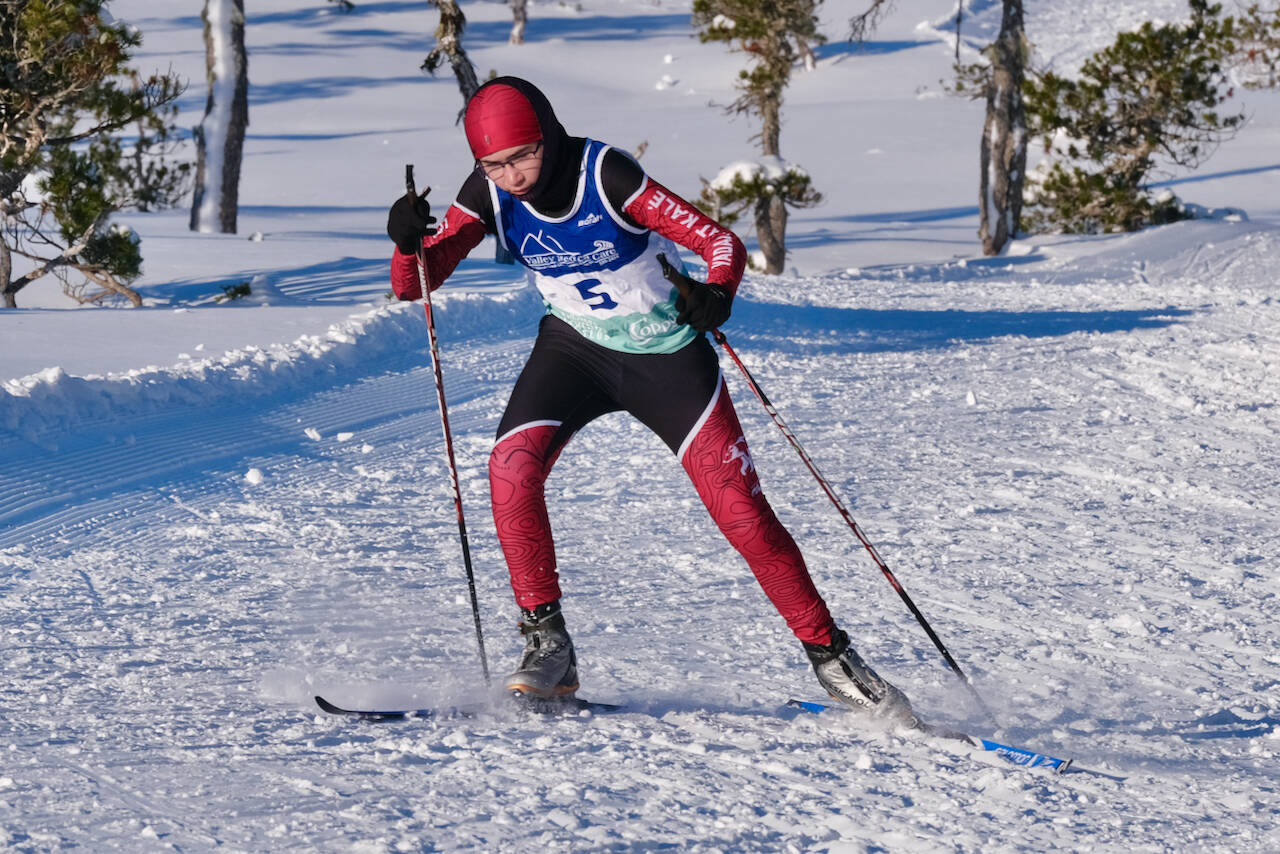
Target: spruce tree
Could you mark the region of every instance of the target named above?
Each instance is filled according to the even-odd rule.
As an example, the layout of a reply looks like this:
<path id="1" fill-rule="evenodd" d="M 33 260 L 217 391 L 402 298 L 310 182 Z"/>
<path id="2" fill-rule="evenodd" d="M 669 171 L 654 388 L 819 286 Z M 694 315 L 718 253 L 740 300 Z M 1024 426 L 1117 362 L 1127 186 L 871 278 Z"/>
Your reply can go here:
<path id="1" fill-rule="evenodd" d="M 751 65 L 740 72 L 736 83 L 741 96 L 727 108 L 730 113 L 751 113 L 762 123 L 758 139 L 763 160 L 753 169 L 733 169 L 705 186 L 701 202 L 714 216 L 729 219 L 749 207 L 753 212 L 758 242 L 765 260 L 765 272 L 775 274 L 784 270 L 787 207 L 807 207 L 818 203 L 822 196 L 812 188 L 808 174 L 781 159 L 780 147 L 782 95 L 790 81 L 791 71 L 806 46 L 824 41 L 819 31 L 814 0 L 693 0 L 694 23 L 701 28 L 701 40 L 725 42 L 750 57 Z"/>
<path id="2" fill-rule="evenodd" d="M 166 157 L 175 146 L 174 103 L 184 88 L 173 74 L 142 77 L 129 66 L 131 51 L 141 43 L 139 34 L 113 21 L 106 12 L 107 0 L 6 0 L 0 4 L 0 198 L 0 287 L 6 307 L 16 307 L 16 293 L 47 274 L 58 278 L 67 294 L 86 303 L 117 292 L 139 306 L 142 300 L 128 285 L 142 270 L 139 243 L 130 230 L 112 226 L 111 215 L 126 208 L 147 209 L 175 205 L 186 189 L 189 164 L 170 165 Z M 15 256 L 26 270 L 15 277 Z M 125 131 L 134 138 L 125 144 Z"/>
<path id="3" fill-rule="evenodd" d="M 1161 163 L 1194 169 L 1244 122 L 1244 113 L 1224 114 L 1218 110 L 1232 93 L 1227 67 L 1236 50 L 1236 19 L 1221 16 L 1221 4 L 1189 0 L 1190 16 L 1186 22 L 1143 24 L 1137 31 L 1120 34 L 1113 44 L 1090 57 L 1074 79 L 1051 72 L 1028 78 L 1024 91 L 1030 131 L 1041 138 L 1053 156 L 1027 191 L 1024 225 L 1028 230 L 1058 229 L 1069 232 L 1125 231 L 1182 217 L 1175 199 L 1153 197 L 1149 189 L 1151 172 Z"/>
<path id="4" fill-rule="evenodd" d="M 1273 88 L 1280 86 L 1280 2 L 1272 0 L 1271 9 L 1254 2 L 1240 12 L 1237 25 L 1237 51 L 1234 62 L 1236 75 L 1244 87 L 1250 89 Z"/>

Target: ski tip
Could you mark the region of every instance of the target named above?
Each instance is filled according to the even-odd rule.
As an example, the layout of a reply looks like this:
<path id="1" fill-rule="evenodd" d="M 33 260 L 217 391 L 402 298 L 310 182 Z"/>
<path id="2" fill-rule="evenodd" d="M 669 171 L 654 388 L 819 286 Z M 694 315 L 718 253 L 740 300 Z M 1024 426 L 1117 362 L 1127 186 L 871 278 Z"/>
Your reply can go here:
<path id="1" fill-rule="evenodd" d="M 319 695 L 314 695 L 314 699 L 318 707 L 327 714 L 354 717 L 372 721 L 394 721 L 403 720 L 410 717 L 420 717 L 433 716 L 429 710 L 375 710 L 351 709 L 338 706 Z"/>
<path id="2" fill-rule="evenodd" d="M 791 698 L 786 701 L 783 707 L 796 709 L 814 714 L 818 714 L 828 709 L 826 704 L 812 702 Z"/>
<path id="3" fill-rule="evenodd" d="M 347 711 L 330 702 L 320 695 L 314 695 L 314 700 L 317 706 L 323 711 L 330 714 L 343 714 Z"/>

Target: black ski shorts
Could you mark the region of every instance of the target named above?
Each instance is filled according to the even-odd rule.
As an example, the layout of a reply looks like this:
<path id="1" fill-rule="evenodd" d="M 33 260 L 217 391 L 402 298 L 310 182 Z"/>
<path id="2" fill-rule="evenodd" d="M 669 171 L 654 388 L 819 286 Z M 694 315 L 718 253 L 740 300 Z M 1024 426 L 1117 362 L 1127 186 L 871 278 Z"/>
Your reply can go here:
<path id="1" fill-rule="evenodd" d="M 636 354 L 619 352 L 591 342 L 562 320 L 550 314 L 544 316 L 531 354 L 513 390 L 497 432 L 498 439 L 534 423 L 556 422 L 560 423 L 551 452 L 553 456 L 575 432 L 599 416 L 620 410 L 630 413 L 660 437 L 676 453 L 707 408 L 720 383 L 719 361 L 706 336 L 700 336 L 677 352 L 669 354 Z"/>

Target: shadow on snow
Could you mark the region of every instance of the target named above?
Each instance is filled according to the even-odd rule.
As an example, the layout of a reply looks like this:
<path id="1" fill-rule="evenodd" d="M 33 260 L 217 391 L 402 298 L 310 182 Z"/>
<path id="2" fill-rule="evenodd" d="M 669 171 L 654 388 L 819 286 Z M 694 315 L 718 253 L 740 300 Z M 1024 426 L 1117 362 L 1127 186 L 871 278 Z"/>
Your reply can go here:
<path id="1" fill-rule="evenodd" d="M 558 39 L 577 41 L 635 40 L 639 37 L 678 36 L 686 39 L 694 34 L 688 14 L 605 16 L 601 15 L 581 18 L 539 18 L 531 14 L 524 36 L 526 43 L 546 42 Z M 484 42 L 500 45 L 508 42 L 513 22 L 505 20 L 468 22 L 466 32 L 467 41 Z"/>
<path id="2" fill-rule="evenodd" d="M 277 305 L 369 305 L 370 301 L 390 293 L 390 243 L 384 235 L 368 235 L 367 239 L 387 249 L 385 254 L 369 257 L 346 257 L 306 266 L 271 270 L 241 270 L 224 277 L 183 280 L 148 286 L 146 296 L 167 299 L 166 310 L 173 305 L 205 302 L 222 294 L 224 286 L 238 285 L 262 276 L 268 293 L 274 293 L 278 299 L 268 300 Z M 523 270 L 514 266 L 498 267 L 489 260 L 465 259 L 450 277 L 448 290 L 492 288 L 506 289 L 524 278 Z M 324 232 L 293 232 L 282 235 L 266 234 L 267 239 L 278 240 L 324 236 Z M 254 308 L 260 301 L 249 299 L 224 302 L 223 308 Z M 364 235 L 334 234 L 335 238 L 350 239 Z M 530 335 L 536 324 L 536 313 L 530 316 Z M 441 338 L 448 338 L 450 330 L 441 328 Z"/>
<path id="3" fill-rule="evenodd" d="M 859 223 L 898 223 L 933 222 L 966 217 L 977 217 L 980 209 L 976 206 L 953 207 L 900 211 L 894 211 L 866 214 L 854 214 L 842 216 L 806 216 L 797 218 L 803 221 Z"/>
<path id="4" fill-rule="evenodd" d="M 1280 170 L 1280 164 L 1273 164 L 1264 166 L 1251 167 L 1213 173 L 1192 175 L 1153 183 L 1149 186 L 1155 188 L 1170 187 L 1179 185 L 1248 175 L 1271 171 Z"/>
<path id="5" fill-rule="evenodd" d="M 937 45 L 939 42 L 935 39 L 919 40 L 881 41 L 870 40 L 862 42 L 844 41 L 828 43 L 814 47 L 814 54 L 820 60 L 838 56 L 877 55 L 895 53 L 920 47 Z"/>
<path id="6" fill-rule="evenodd" d="M 733 320 L 727 330 L 731 334 L 735 326 L 747 334 L 772 341 L 775 348 L 804 352 L 876 352 L 933 349 L 1012 336 L 1028 338 L 1058 337 L 1075 333 L 1100 334 L 1158 328 L 1175 324 L 1178 318 L 1191 314 L 1190 310 L 1169 307 L 1146 309 L 1084 312 L 1052 310 L 1036 311 L 898 310 L 856 309 L 772 304 L 737 301 Z"/>
<path id="7" fill-rule="evenodd" d="M 1056 310 L 1004 311 L 871 309 L 789 305 L 754 301 L 744 297 L 735 301 L 733 318 L 725 331 L 770 341 L 772 347 L 792 352 L 874 352 L 934 349 L 1006 337 L 1045 338 L 1075 334 L 1103 334 L 1166 327 L 1193 312 L 1169 306 L 1127 310 L 1077 311 Z M 389 251 L 386 256 L 345 258 L 286 270 L 260 271 L 272 289 L 296 304 L 342 304 L 362 301 L 389 291 Z M 450 289 L 512 285 L 524 276 L 518 267 L 498 267 L 490 261 L 478 258 L 465 260 L 450 279 Z M 257 272 L 244 270 L 228 280 L 183 281 L 149 289 L 179 303 L 218 294 L 222 285 L 251 279 Z M 529 334 L 533 334 L 537 302 L 532 299 Z"/>

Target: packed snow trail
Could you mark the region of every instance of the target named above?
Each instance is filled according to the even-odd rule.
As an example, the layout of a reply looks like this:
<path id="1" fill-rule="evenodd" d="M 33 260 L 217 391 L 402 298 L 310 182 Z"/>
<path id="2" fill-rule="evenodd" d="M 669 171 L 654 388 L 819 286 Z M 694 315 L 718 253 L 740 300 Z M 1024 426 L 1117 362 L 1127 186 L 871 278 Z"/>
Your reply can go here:
<path id="1" fill-rule="evenodd" d="M 642 713 L 578 718 L 423 721 L 389 729 L 316 714 L 312 694 L 351 704 L 430 706 L 483 699 L 418 305 L 381 308 L 310 367 L 300 366 L 315 340 L 283 346 L 239 381 L 208 380 L 209 404 L 182 365 L 149 376 L 150 398 L 130 398 L 128 379 L 93 380 L 93 393 L 58 378 L 6 402 L 6 424 L 42 424 L 41 432 L 4 434 L 0 593 L 1 727 L 8 750 L 0 774 L 0 838 L 16 850 L 240 847 L 249 850 L 574 848 L 1000 850 L 1275 850 L 1280 819 L 1273 769 L 1278 746 L 1276 580 L 1262 569 L 1274 549 L 1276 400 L 1280 398 L 1280 318 L 1270 274 L 1280 253 L 1278 232 L 1240 223 L 1190 223 L 1130 237 L 1043 243 L 1021 257 L 797 279 L 749 279 L 730 322 L 735 346 L 1005 724 L 1005 737 L 1128 778 L 1059 778 L 1007 767 L 1000 760 L 867 729 L 844 717 L 780 720 L 774 711 L 789 696 L 821 698 L 799 648 L 715 529 L 662 443 L 622 416 L 604 417 L 570 443 L 551 480 L 551 507 L 586 697 L 627 702 Z M 963 692 L 744 386 L 729 377 L 767 493 L 805 551 L 819 585 L 860 649 L 938 723 L 981 727 Z M 487 512 L 486 459 L 493 427 L 530 342 L 537 300 L 505 294 L 444 299 L 439 325 L 490 658 L 498 669 L 518 656 L 514 608 Z"/>

